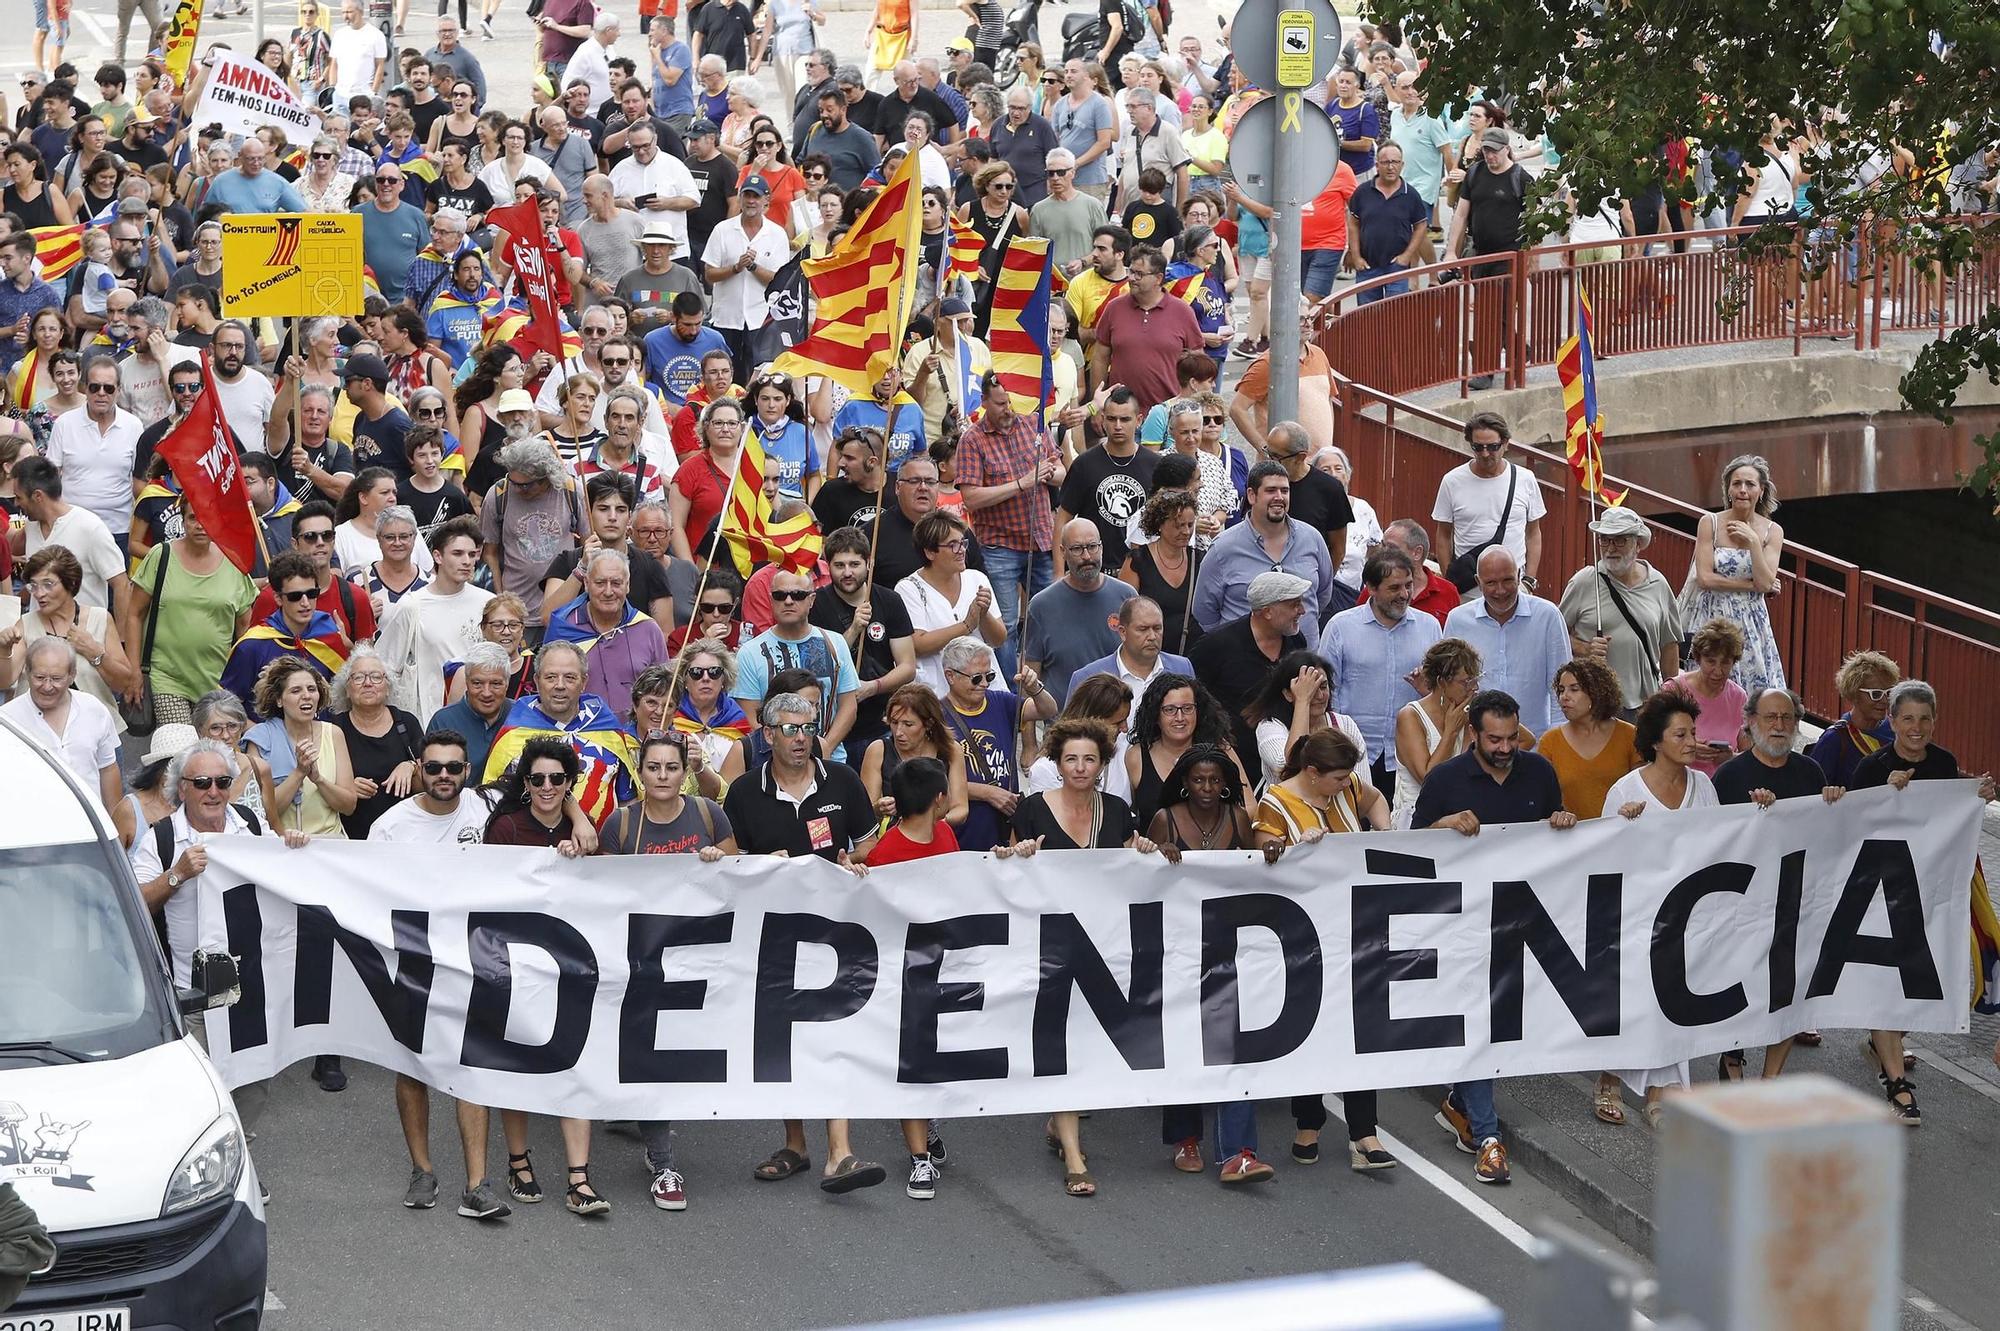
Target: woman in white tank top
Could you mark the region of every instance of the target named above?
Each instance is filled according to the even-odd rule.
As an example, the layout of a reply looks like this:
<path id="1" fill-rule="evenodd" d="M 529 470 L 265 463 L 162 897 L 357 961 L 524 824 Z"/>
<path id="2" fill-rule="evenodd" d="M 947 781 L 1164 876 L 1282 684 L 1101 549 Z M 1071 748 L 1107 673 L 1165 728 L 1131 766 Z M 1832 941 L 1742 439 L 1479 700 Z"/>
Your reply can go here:
<path id="1" fill-rule="evenodd" d="M 1462 639 L 1445 638 L 1429 647 L 1418 670 L 1427 692 L 1425 696 L 1404 706 L 1397 715 L 1396 732 L 1397 767 L 1392 808 L 1393 827 L 1406 831 L 1423 781 L 1434 766 L 1463 752 L 1468 743 L 1467 703 L 1478 687 L 1482 663 L 1478 652 Z"/>

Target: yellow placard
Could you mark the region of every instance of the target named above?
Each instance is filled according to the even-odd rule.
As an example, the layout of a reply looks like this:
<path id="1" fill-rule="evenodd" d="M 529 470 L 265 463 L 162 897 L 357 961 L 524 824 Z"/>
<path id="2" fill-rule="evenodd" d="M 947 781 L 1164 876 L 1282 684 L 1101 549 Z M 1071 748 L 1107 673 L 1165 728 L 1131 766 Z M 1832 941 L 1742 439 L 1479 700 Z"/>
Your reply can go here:
<path id="1" fill-rule="evenodd" d="M 1278 86 L 1286 88 L 1303 88 L 1315 81 L 1315 22 L 1313 14 L 1305 10 L 1287 9 L 1278 15 L 1276 69 Z"/>
<path id="2" fill-rule="evenodd" d="M 225 317 L 300 317 L 360 314 L 364 301 L 362 217 L 354 213 L 314 214 L 284 213 L 222 217 L 223 238 L 221 300 Z"/>

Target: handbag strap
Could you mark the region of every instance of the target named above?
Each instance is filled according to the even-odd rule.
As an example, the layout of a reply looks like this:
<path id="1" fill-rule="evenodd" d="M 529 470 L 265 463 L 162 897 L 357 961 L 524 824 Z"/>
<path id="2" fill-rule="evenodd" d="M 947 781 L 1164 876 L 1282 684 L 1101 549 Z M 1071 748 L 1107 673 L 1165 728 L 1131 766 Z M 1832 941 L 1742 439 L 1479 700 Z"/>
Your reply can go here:
<path id="1" fill-rule="evenodd" d="M 1618 587 L 1616 580 L 1598 568 L 1597 573 L 1615 606 L 1645 650 L 1645 657 L 1649 663 L 1657 660 L 1657 651 L 1650 636 L 1641 626 L 1631 611 Z"/>
<path id="2" fill-rule="evenodd" d="M 139 664 L 141 672 L 149 672 L 154 650 L 158 620 L 171 561 L 171 547 L 164 542 L 157 547 L 160 557 L 154 585 L 150 599 L 143 639 L 141 659 Z"/>
<path id="3" fill-rule="evenodd" d="M 1518 464 L 1510 464 L 1509 475 L 1509 483 L 1499 524 L 1489 544 L 1498 545 L 1502 544 L 1510 522 L 1512 501 L 1515 496 L 1519 474 L 1521 469 Z"/>

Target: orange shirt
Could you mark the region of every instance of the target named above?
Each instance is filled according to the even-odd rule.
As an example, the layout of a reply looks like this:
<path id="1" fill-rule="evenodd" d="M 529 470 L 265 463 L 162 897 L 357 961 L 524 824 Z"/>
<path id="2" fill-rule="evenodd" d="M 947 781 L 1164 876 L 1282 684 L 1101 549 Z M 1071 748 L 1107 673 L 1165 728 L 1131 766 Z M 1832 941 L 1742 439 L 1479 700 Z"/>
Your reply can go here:
<path id="1" fill-rule="evenodd" d="M 1324 190 L 1301 210 L 1302 248 L 1306 250 L 1344 250 L 1347 244 L 1347 222 L 1348 202 L 1357 187 L 1357 179 L 1352 169 L 1342 162 L 1337 167 L 1332 178 Z"/>
<path id="2" fill-rule="evenodd" d="M 1614 732 L 1596 756 L 1587 760 L 1580 757 L 1570 745 L 1561 726 L 1555 727 L 1538 739 L 1536 750 L 1556 768 L 1565 809 L 1580 819 L 1596 818 L 1603 815 L 1606 796 L 1614 783 L 1639 765 L 1641 760 L 1634 744 L 1635 728 L 1624 720 L 1614 720 Z"/>

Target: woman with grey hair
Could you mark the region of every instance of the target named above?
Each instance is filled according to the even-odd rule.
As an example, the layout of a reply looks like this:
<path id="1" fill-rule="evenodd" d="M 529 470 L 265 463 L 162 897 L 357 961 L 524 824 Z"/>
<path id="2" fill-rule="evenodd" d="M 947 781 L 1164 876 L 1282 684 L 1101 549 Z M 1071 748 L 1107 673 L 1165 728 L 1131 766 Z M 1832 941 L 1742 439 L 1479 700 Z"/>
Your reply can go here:
<path id="1" fill-rule="evenodd" d="M 262 797 L 264 786 L 269 779 L 269 766 L 254 753 L 245 750 L 243 741 L 251 726 L 251 719 L 241 700 L 227 689 L 216 689 L 195 700 L 192 709 L 192 725 L 197 737 L 226 745 L 243 759 L 232 795 L 233 799 L 255 810 L 261 819 L 266 817 Z"/>
<path id="2" fill-rule="evenodd" d="M 1890 689 L 1887 701 L 1887 718 L 1895 739 L 1862 759 L 1848 785 L 1852 791 L 1886 786 L 1901 792 L 1914 780 L 1950 780 L 1975 776 L 1962 770 L 1953 754 L 1932 742 L 1938 714 L 1938 699 L 1932 686 L 1920 680 L 1902 680 Z M 1906 1068 L 1901 1031 L 1873 1030 L 1862 1049 L 1882 1085 L 1893 1113 L 1905 1126 L 1920 1126 L 1922 1119 L 1911 1083 L 1902 1075 Z M 1976 774 L 1978 799 L 1988 803 L 1996 797 L 1996 782 L 1990 773 Z M 1975 870 L 1972 887 L 1974 914 L 1981 914 L 1984 876 Z M 1984 914 L 1991 915 L 1991 903 L 1984 903 Z"/>
<path id="3" fill-rule="evenodd" d="M 415 514 L 409 506 L 398 503 L 384 510 L 376 520 L 375 537 L 382 555 L 368 566 L 364 576 L 355 579 L 370 595 L 377 623 L 382 622 L 389 608 L 410 593 L 427 585 L 429 569 L 418 563 L 417 553 L 422 550 L 425 564 L 434 566 L 434 559 L 424 541 Z"/>
<path id="4" fill-rule="evenodd" d="M 332 684 L 333 723 L 345 740 L 352 785 L 357 801 L 351 812 L 342 813 L 341 821 L 350 840 L 365 840 L 376 819 L 417 787 L 417 765 L 423 726 L 413 715 L 389 704 L 395 684 L 395 673 L 371 643 L 357 644 Z"/>
<path id="5" fill-rule="evenodd" d="M 322 134 L 309 146 L 306 170 L 300 174 L 295 186 L 308 212 L 346 212 L 356 181 L 355 177 L 338 169 L 340 146 L 333 138 Z"/>
<path id="6" fill-rule="evenodd" d="M 1771 519 L 1779 500 L 1767 460 L 1749 453 L 1732 458 L 1722 471 L 1723 511 L 1702 516 L 1696 531 L 1696 548 L 1681 599 L 1682 620 L 1685 625 L 1702 624 L 1716 618 L 1728 619 L 1744 632 L 1745 651 L 1732 676 L 1748 692 L 1787 685 L 1767 602 L 1780 592 L 1779 565 L 1784 540 L 1782 527 Z"/>
<path id="7" fill-rule="evenodd" d="M 753 124 L 759 113 L 765 93 L 761 81 L 748 74 L 737 74 L 730 78 L 726 86 L 726 103 L 728 110 L 719 127 L 719 147 L 735 164 L 740 165 L 750 159 Z"/>
<path id="8" fill-rule="evenodd" d="M 384 517 L 399 506 L 409 533 L 408 550 L 398 540 L 396 565 L 408 564 L 427 579 L 434 567 L 428 548 L 417 540 L 414 515 L 408 507 L 399 505 L 397 474 L 382 465 L 363 468 L 355 477 L 336 507 L 336 521 L 334 563 L 343 576 L 365 584 L 371 577 L 373 568 L 384 559 L 384 547 L 378 533 Z M 413 587 L 407 583 L 395 594 L 398 598 Z M 383 605 L 378 604 L 378 618 Z"/>

